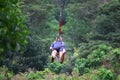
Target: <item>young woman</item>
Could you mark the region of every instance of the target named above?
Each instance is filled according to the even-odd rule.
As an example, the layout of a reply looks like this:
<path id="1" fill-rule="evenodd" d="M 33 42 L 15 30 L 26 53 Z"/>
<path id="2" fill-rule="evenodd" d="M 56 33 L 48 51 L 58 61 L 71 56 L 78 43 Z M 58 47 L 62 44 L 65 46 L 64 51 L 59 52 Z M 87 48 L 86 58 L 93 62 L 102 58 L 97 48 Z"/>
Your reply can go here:
<path id="1" fill-rule="evenodd" d="M 62 63 L 63 63 L 64 59 L 65 51 L 66 53 L 65 46 L 65 45 L 63 41 L 62 42 L 62 38 L 63 37 L 59 36 L 55 38 L 57 39 L 51 44 L 50 49 L 51 51 L 52 49 L 51 58 L 51 62 L 54 62 L 54 58 L 55 59 L 58 54 L 59 56 L 59 62 Z"/>

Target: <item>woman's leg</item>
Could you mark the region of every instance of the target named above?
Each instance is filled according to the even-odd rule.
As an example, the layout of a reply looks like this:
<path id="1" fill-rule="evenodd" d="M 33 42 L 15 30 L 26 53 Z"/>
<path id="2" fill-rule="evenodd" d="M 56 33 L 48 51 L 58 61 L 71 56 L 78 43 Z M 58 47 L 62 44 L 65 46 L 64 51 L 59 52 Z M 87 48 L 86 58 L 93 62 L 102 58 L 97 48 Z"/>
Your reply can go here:
<path id="1" fill-rule="evenodd" d="M 63 63 L 64 59 L 65 52 L 64 54 L 63 51 L 60 51 L 59 54 L 59 62 L 62 63 Z"/>
<path id="2" fill-rule="evenodd" d="M 59 52 L 59 62 L 62 63 L 63 63 L 64 59 L 64 54 L 65 56 L 66 50 L 63 48 L 61 48 Z"/>
<path id="3" fill-rule="evenodd" d="M 51 56 L 51 62 L 54 62 L 54 60 L 57 54 L 57 51 L 55 50 L 53 50 Z"/>

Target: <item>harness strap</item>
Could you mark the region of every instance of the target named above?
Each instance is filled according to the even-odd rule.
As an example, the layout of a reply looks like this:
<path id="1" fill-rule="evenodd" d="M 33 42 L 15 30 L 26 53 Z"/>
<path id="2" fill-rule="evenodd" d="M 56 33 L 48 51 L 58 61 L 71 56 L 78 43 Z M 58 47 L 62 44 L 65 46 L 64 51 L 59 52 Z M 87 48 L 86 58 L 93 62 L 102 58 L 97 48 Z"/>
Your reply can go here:
<path id="1" fill-rule="evenodd" d="M 61 31 L 62 23 L 62 19 L 61 18 L 59 22 L 58 33 L 59 37 L 61 35 Z"/>

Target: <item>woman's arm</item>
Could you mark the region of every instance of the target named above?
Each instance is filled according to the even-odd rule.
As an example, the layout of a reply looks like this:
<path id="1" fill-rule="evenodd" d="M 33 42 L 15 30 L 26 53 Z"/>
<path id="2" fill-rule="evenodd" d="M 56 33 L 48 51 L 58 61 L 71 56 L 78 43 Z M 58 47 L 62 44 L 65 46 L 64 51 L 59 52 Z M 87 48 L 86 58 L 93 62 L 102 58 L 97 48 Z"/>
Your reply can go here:
<path id="1" fill-rule="evenodd" d="M 56 42 L 54 42 L 50 45 L 50 49 L 51 51 L 54 47 L 54 43 Z"/>

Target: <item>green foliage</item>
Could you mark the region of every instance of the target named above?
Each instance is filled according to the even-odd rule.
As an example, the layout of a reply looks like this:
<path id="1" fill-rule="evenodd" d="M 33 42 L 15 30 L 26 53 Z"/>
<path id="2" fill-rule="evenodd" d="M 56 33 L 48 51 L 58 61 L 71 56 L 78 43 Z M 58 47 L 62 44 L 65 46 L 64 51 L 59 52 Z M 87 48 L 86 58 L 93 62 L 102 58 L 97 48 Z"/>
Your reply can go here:
<path id="1" fill-rule="evenodd" d="M 4 67 L 0 67 L 0 79 L 3 80 L 10 80 L 13 76 L 13 72 L 9 71 L 7 67 L 3 66 Z"/>
<path id="2" fill-rule="evenodd" d="M 89 73 L 92 71 L 90 70 L 97 69 L 101 66 L 105 66 L 106 68 L 110 68 L 111 65 L 113 65 L 112 67 L 116 73 L 119 73 L 119 68 L 117 67 L 120 67 L 119 63 L 118 59 L 119 61 L 119 49 L 117 48 L 113 48 L 110 46 L 103 44 L 98 45 L 93 51 L 92 49 L 92 53 L 91 51 L 89 55 L 88 53 L 88 56 L 84 58 L 81 58 L 77 57 L 76 61 L 75 59 L 75 64 L 74 69 L 72 73 L 76 72 L 77 74 L 84 75 L 85 73 Z M 95 76 L 92 72 L 93 75 L 91 75 L 91 80 L 95 80 L 99 77 L 98 76 L 97 77 L 95 73 Z M 111 72 L 112 74 L 114 73 L 112 72 Z M 114 56 L 117 55 L 116 57 Z M 112 78 L 113 80 L 113 75 Z M 98 69 L 97 71 L 99 71 Z"/>
<path id="3" fill-rule="evenodd" d="M 120 57 L 120 49 L 118 48 L 114 48 L 116 49 L 112 50 L 112 59 L 118 61 Z"/>
<path id="4" fill-rule="evenodd" d="M 0 66 L 6 63 L 10 70 L 17 71 L 17 72 L 21 71 L 25 71 L 29 68 L 34 68 L 35 72 L 25 73 L 26 77 L 30 80 L 49 80 L 47 79 L 56 80 L 114 80 L 119 79 L 120 69 L 120 62 L 119 64 L 120 56 L 120 33 L 119 35 L 120 29 L 119 24 L 120 18 L 120 5 L 118 0 L 110 0 L 107 4 L 107 1 L 104 5 L 105 0 L 67 0 L 64 7 L 63 15 L 65 11 L 67 13 L 66 18 L 67 23 L 62 27 L 63 35 L 63 40 L 66 44 L 66 49 L 67 51 L 63 65 L 57 62 L 47 64 L 48 60 L 49 48 L 50 44 L 54 38 L 57 34 L 58 22 L 55 18 L 55 11 L 59 10 L 54 0 L 25 0 L 25 4 L 18 1 L 19 0 L 1 0 L 0 3 Z M 29 27 L 30 34 L 28 38 L 28 43 L 25 38 L 28 32 L 26 27 L 24 24 L 26 18 L 22 12 L 19 7 L 21 7 L 24 13 L 27 13 L 27 19 L 26 23 Z M 1 74 L 0 77 L 4 80 L 9 76 L 9 80 L 12 77 L 10 73 L 5 75 Z M 17 75 L 12 79 L 22 79 L 23 75 Z M 21 46 L 27 43 L 29 44 L 24 47 Z M 3 74 L 4 70 L 2 67 L 1 71 Z M 36 71 L 36 70 L 43 70 L 45 71 Z M 20 5 L 21 3 L 25 5 L 24 6 Z M 22 50 L 19 54 L 19 50 Z M 67 73 L 65 74 L 59 74 L 61 73 Z"/>
<path id="5" fill-rule="evenodd" d="M 101 80 L 98 75 L 97 72 L 102 73 L 102 71 L 98 69 L 102 66 L 105 66 L 107 72 L 107 68 L 111 68 L 112 63 L 110 62 L 114 61 L 113 63 L 119 59 L 113 56 L 120 54 L 118 52 L 114 54 L 114 50 L 116 46 L 112 46 L 118 44 L 117 45 L 119 46 L 119 40 L 120 40 L 118 31 L 119 29 L 119 4 L 114 1 L 113 0 L 114 4 L 111 3 L 113 2 L 103 4 L 99 2 L 105 2 L 100 0 L 99 1 L 93 0 L 83 0 L 85 1 L 79 0 L 69 0 L 64 10 L 67 14 L 66 18 L 67 22 L 63 27 L 62 25 L 63 36 L 63 40 L 65 41 L 67 48 L 67 59 L 65 59 L 65 64 L 63 65 L 59 64 L 58 62 L 52 63 L 48 65 L 48 68 L 55 73 L 65 72 L 69 72 L 72 73 L 72 70 L 76 72 L 78 72 L 74 74 L 76 75 L 71 77 L 72 80 L 77 79 L 76 76 L 77 74 L 82 75 L 88 74 L 80 80 L 90 80 L 88 79 L 95 80 Z M 34 13 L 28 18 L 33 19 L 29 22 L 31 22 L 31 29 L 30 27 L 32 37 L 30 37 L 34 39 L 30 43 L 34 41 L 36 43 L 34 47 L 30 50 L 32 56 L 34 54 L 36 55 L 40 50 L 40 54 L 46 58 L 39 59 L 41 60 L 41 62 L 47 58 L 48 57 L 41 54 L 50 52 L 48 50 L 50 42 L 54 39 L 50 37 L 55 37 L 57 34 L 58 25 L 58 21 L 56 20 L 55 19 L 55 10 L 58 8 L 54 8 L 55 3 L 53 3 L 48 6 L 46 0 L 39 2 L 41 1 L 36 0 L 31 2 L 27 0 L 30 4 L 29 13 Z M 54 78 L 52 74 L 52 79 L 57 79 L 61 79 L 60 75 L 56 75 L 54 73 Z M 108 74 L 106 71 L 105 75 L 106 74 L 105 78 L 111 74 L 108 70 Z M 29 55 L 25 55 L 31 60 L 30 62 L 34 63 Z M 41 48 L 33 49 L 36 45 L 40 47 Z M 115 64 L 119 67 L 119 63 Z M 101 4 L 105 6 L 101 7 Z M 48 11 L 47 8 L 51 8 Z M 116 74 L 116 70 L 113 69 Z M 113 7 L 115 8 L 116 9 L 112 9 Z M 42 43 L 45 42 L 45 45 Z M 111 43 L 115 44 L 111 45 Z M 65 75 L 65 79 L 67 79 Z M 43 1 L 44 5 L 42 3 Z M 36 13 L 35 15 L 34 12 Z M 107 45 L 110 44 L 109 46 Z M 38 52 L 36 53 L 33 52 Z M 68 56 L 69 53 L 69 58 Z M 89 73 L 92 72 L 94 73 Z M 88 76 L 90 75 L 91 77 Z"/>
<path id="6" fill-rule="evenodd" d="M 102 7 L 100 4 L 100 7 L 98 11 L 99 15 L 97 17 L 94 21 L 95 23 L 94 22 L 94 27 L 92 33 L 93 31 L 92 35 L 89 35 L 89 38 L 90 36 L 92 40 L 99 40 L 107 42 L 113 46 L 115 47 L 119 47 L 120 45 L 119 46 L 120 39 L 119 35 L 120 29 L 119 23 L 120 15 L 119 16 L 120 12 L 120 7 L 119 9 L 120 4 L 118 0 L 113 0 L 109 1 L 109 2 L 102 5 Z"/>
<path id="7" fill-rule="evenodd" d="M 17 0 L 11 0 L 13 1 L 5 0 L 7 1 L 1 0 L 0 3 L 0 45 L 1 43 L 0 48 L 0 53 L 5 51 L 8 50 L 15 50 L 17 46 L 18 47 L 20 47 L 16 49 L 20 50 L 22 44 L 23 45 L 27 43 L 26 38 L 26 36 L 28 33 L 26 26 L 24 24 L 26 18 L 25 15 L 24 15 L 19 7 L 18 2 Z"/>
<path id="8" fill-rule="evenodd" d="M 69 80 L 66 75 L 59 75 L 61 76 L 56 76 L 52 77 L 52 80 Z M 72 80 L 73 80 L 73 79 L 72 78 Z"/>
<path id="9" fill-rule="evenodd" d="M 66 7 L 67 17 L 67 22 L 63 29 L 63 31 L 67 32 L 65 34 L 66 36 L 70 36 L 66 39 L 69 41 L 75 44 L 75 46 L 78 46 L 78 43 L 85 42 L 87 42 L 86 37 L 88 32 L 89 33 L 91 31 L 91 27 L 90 27 L 89 23 L 86 22 L 90 19 L 86 19 L 89 18 L 86 16 L 90 15 L 86 13 L 85 10 L 88 11 L 86 9 L 88 8 L 85 8 L 89 6 L 85 5 L 85 3 L 80 4 L 79 2 L 78 4 L 74 4 L 68 5 L 67 9 Z M 69 37 L 72 37 L 72 39 L 70 38 L 69 40 Z M 79 7 L 80 6 L 82 7 Z"/>
<path id="10" fill-rule="evenodd" d="M 113 73 L 111 71 L 104 68 L 100 68 L 97 74 L 98 74 L 100 80 L 113 80 Z"/>
<path id="11" fill-rule="evenodd" d="M 120 80 L 120 75 L 118 75 L 117 78 L 117 80 Z"/>
<path id="12" fill-rule="evenodd" d="M 112 70 L 109 70 L 103 67 L 100 68 L 95 70 L 92 70 L 88 73 L 81 75 L 83 76 L 79 76 L 76 74 L 72 74 L 72 76 L 68 76 L 65 74 L 61 74 L 57 75 L 52 73 L 51 75 L 51 70 L 50 72 L 48 68 L 46 72 L 46 70 L 44 71 L 38 71 L 35 73 L 31 72 L 28 74 L 26 74 L 27 78 L 30 80 L 37 80 L 42 79 L 40 80 L 44 79 L 47 80 L 45 79 L 59 80 L 113 80 L 114 77 L 112 72 L 110 71 Z"/>
<path id="13" fill-rule="evenodd" d="M 68 77 L 64 75 L 60 76 L 62 75 L 55 75 L 55 74 L 50 77 L 50 78 L 54 80 L 59 79 L 68 80 L 72 79 L 73 80 L 87 80 L 85 79 L 90 80 L 114 80 L 115 77 L 114 76 L 113 69 L 112 72 L 110 68 L 109 71 L 106 67 L 105 69 L 106 65 L 104 68 L 100 66 L 103 66 L 98 64 L 97 65 L 96 67 L 96 63 L 92 64 L 93 63 L 92 61 L 96 60 L 98 57 L 100 62 L 101 61 L 102 62 L 103 60 L 108 61 L 106 60 L 112 61 L 110 60 L 114 61 L 112 59 L 116 58 L 115 60 L 119 58 L 115 57 L 115 55 L 119 55 L 119 49 L 116 49 L 115 47 L 115 49 L 109 46 L 105 45 L 99 45 L 99 47 L 94 50 L 93 51 L 90 55 L 89 53 L 89 57 L 85 58 L 80 58 L 76 59 L 75 64 L 74 70 L 73 69 L 72 76 L 70 77 Z M 39 74 L 44 75 L 48 75 L 52 71 L 58 74 L 58 72 L 59 74 L 63 66 L 57 62 L 49 64 L 49 69 L 44 70 L 46 71 L 41 71 L 41 73 Z M 81 75 L 83 76 L 78 76 L 78 74 Z M 94 70 L 95 68 L 99 68 L 95 70 Z M 74 71 L 77 72 L 78 73 L 74 73 Z M 50 69 L 51 71 L 48 70 Z M 115 63 L 114 65 L 116 65 Z M 91 64 L 93 65 L 90 65 Z M 118 68 L 117 69 L 118 71 Z"/>
<path id="14" fill-rule="evenodd" d="M 74 69 L 77 73 L 81 75 L 90 71 L 89 70 L 87 67 L 88 63 L 88 60 L 84 58 L 80 58 L 82 59 L 78 59 L 75 61 L 75 65 Z"/>
<path id="15" fill-rule="evenodd" d="M 81 76 L 80 75 L 80 80 L 115 80 L 114 77 L 114 75 L 112 71 L 107 69 L 103 67 L 98 68 L 100 69 L 95 69 L 90 71 L 90 72 L 85 74 Z"/>
<path id="16" fill-rule="evenodd" d="M 24 13 L 23 15 L 22 9 L 21 11 L 19 3 L 21 1 L 15 0 L 10 0 L 12 1 L 7 0 L 3 1 L 5 0 L 0 0 L 0 66 L 6 65 L 9 69 L 10 70 L 14 71 L 15 73 L 19 71 L 19 66 L 17 65 L 17 61 L 18 55 L 17 57 L 18 53 L 20 55 L 19 53 L 22 53 L 23 47 L 24 46 L 28 43 L 26 39 L 26 37 L 29 33 L 26 25 L 25 24 L 26 17 Z"/>
<path id="17" fill-rule="evenodd" d="M 94 74 L 91 74 L 90 76 L 90 80 L 101 80 L 98 78 L 99 77 Z"/>
<path id="18" fill-rule="evenodd" d="M 23 7 L 23 10 L 26 14 L 27 12 L 27 25 L 29 26 L 28 28 L 30 32 L 30 35 L 28 37 L 28 45 L 25 47 L 24 48 L 23 54 L 20 57 L 19 55 L 19 59 L 18 62 L 21 67 L 21 71 L 26 71 L 28 67 L 29 68 L 35 68 L 37 70 L 43 70 L 46 65 L 48 61 L 49 49 L 50 41 L 52 40 L 46 35 L 49 35 L 50 30 L 48 29 L 50 29 L 48 25 L 47 26 L 48 15 L 53 7 L 53 6 L 54 5 L 50 4 L 47 3 L 51 1 L 45 0 L 46 1 L 42 0 L 41 1 L 37 0 L 32 1 L 30 0 L 25 0 L 25 7 Z"/>
<path id="19" fill-rule="evenodd" d="M 27 46 L 26 47 L 25 52 L 24 50 L 24 54 L 21 55 L 19 61 L 18 59 L 19 65 L 20 63 L 23 71 L 27 70 L 27 68 L 35 68 L 37 70 L 43 70 L 45 65 L 46 65 L 48 60 L 47 61 L 48 55 L 48 54 L 47 50 L 45 50 L 47 46 L 46 45 L 45 47 L 46 43 L 42 41 L 38 41 L 38 43 L 35 39 L 34 41 L 31 37 L 29 37 L 28 42 L 29 42 Z M 25 66 L 27 67 L 24 67 Z"/>
<path id="20" fill-rule="evenodd" d="M 119 4 L 118 0 L 114 1 L 111 1 L 108 3 L 102 6 L 99 11 L 100 17 L 99 15 L 97 20 L 96 27 L 96 31 L 100 32 L 98 33 L 105 35 L 103 34 L 108 34 L 112 32 L 115 33 L 119 32 L 120 30 L 119 24 L 120 25 L 119 23 L 120 17 L 119 13 L 120 15 L 120 7 L 119 9 L 120 5 L 120 2 Z"/>
<path id="21" fill-rule="evenodd" d="M 60 73 L 63 66 L 63 65 L 58 62 L 53 62 L 55 63 L 50 63 L 48 67 L 49 69 L 57 74 L 59 74 Z"/>
<path id="22" fill-rule="evenodd" d="M 89 63 L 91 67 L 95 67 L 100 66 L 102 61 L 107 60 L 109 60 L 108 54 L 109 54 L 111 49 L 113 48 L 105 45 L 99 45 L 98 49 L 94 50 L 93 51 L 89 56 L 88 54 L 88 57 Z"/>
<path id="23" fill-rule="evenodd" d="M 34 72 L 30 71 L 32 72 L 26 74 L 27 79 L 30 80 L 43 80 L 47 77 L 44 77 L 48 74 L 49 74 L 53 73 L 47 68 L 45 68 L 44 71 L 40 71 Z"/>
<path id="24" fill-rule="evenodd" d="M 119 69 L 120 65 L 119 61 L 120 59 L 120 49 L 118 48 L 116 48 L 112 50 L 111 53 L 111 66 L 113 66 L 114 72 L 118 74 L 120 74 L 120 67 Z"/>
<path id="25" fill-rule="evenodd" d="M 40 72 L 33 73 L 35 72 L 31 72 L 25 76 L 30 80 L 39 80 L 44 79 Z"/>

